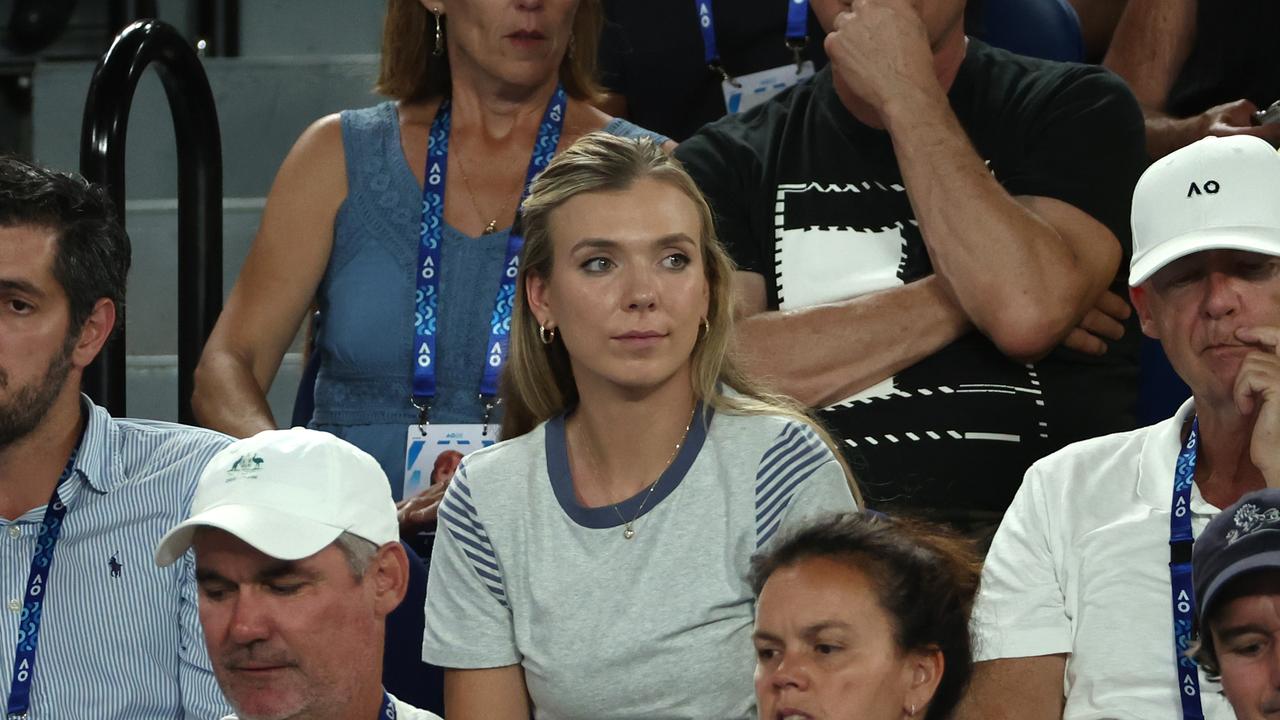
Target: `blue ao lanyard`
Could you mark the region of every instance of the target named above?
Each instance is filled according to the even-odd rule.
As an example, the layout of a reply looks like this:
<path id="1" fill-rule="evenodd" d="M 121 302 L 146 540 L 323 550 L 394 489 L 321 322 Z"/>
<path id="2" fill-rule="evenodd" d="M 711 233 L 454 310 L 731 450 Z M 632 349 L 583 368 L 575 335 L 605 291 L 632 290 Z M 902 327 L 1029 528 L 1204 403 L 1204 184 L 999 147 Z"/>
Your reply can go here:
<path id="1" fill-rule="evenodd" d="M 707 65 L 736 87 L 740 87 L 739 83 L 731 77 L 723 67 L 718 50 L 711 0 L 695 0 L 695 6 L 704 47 L 704 60 Z M 802 53 L 808 42 L 807 27 L 807 17 L 809 0 L 787 0 L 788 8 L 785 46 L 793 52 L 798 73 L 802 63 Z"/>
<path id="2" fill-rule="evenodd" d="M 396 709 L 393 702 L 388 694 L 384 690 L 382 708 L 378 720 L 395 720 L 397 716 Z"/>
<path id="3" fill-rule="evenodd" d="M 1174 648 L 1180 698 L 1185 720 L 1203 720 L 1204 716 L 1201 704 L 1197 665 L 1194 660 L 1186 655 L 1191 643 L 1195 605 L 1191 559 L 1194 538 L 1191 521 L 1191 490 L 1193 486 L 1198 444 L 1198 419 L 1193 421 L 1191 431 L 1177 458 L 1175 470 L 1170 526 L 1170 568 L 1174 634 Z"/>
<path id="4" fill-rule="evenodd" d="M 424 182 L 414 322 L 414 367 L 412 404 L 419 410 L 419 425 L 426 425 L 429 406 L 436 393 L 436 339 L 439 278 L 444 217 L 444 198 L 451 119 L 450 101 L 445 99 L 438 110 L 431 126 Z M 490 330 L 479 394 L 486 404 L 485 425 L 497 394 L 501 369 L 508 351 L 511 319 L 518 270 L 519 254 L 523 244 L 517 207 L 517 218 L 509 235 L 501 282 L 490 320 Z M 528 194 L 533 178 L 548 165 L 560 140 L 568 98 L 562 86 L 557 85 L 543 116 L 528 168 L 521 196 L 521 203 Z"/>
<path id="5" fill-rule="evenodd" d="M 10 691 L 8 696 L 6 713 L 9 720 L 24 720 L 28 714 L 36 660 L 43 606 L 55 546 L 62 530 L 66 509 L 56 489 L 71 476 L 79 448 L 72 453 L 59 479 L 45 512 L 37 538 L 37 544 L 30 571 L 19 627 Z"/>

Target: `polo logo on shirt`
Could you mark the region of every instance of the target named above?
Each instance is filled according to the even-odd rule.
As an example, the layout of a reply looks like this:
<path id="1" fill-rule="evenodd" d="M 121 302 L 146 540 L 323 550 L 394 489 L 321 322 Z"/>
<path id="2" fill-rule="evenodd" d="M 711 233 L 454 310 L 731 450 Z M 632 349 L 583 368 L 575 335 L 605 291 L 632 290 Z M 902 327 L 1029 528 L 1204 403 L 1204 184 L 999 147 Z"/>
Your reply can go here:
<path id="1" fill-rule="evenodd" d="M 122 577 L 123 566 L 118 557 L 119 552 L 115 553 L 109 558 L 108 563 L 112 579 L 113 578 L 118 578 Z"/>
<path id="2" fill-rule="evenodd" d="M 1220 184 L 1215 180 L 1208 180 L 1201 186 L 1194 182 L 1190 184 L 1186 197 L 1189 198 L 1194 195 L 1209 194 L 1215 194 L 1219 192 L 1220 188 Z"/>

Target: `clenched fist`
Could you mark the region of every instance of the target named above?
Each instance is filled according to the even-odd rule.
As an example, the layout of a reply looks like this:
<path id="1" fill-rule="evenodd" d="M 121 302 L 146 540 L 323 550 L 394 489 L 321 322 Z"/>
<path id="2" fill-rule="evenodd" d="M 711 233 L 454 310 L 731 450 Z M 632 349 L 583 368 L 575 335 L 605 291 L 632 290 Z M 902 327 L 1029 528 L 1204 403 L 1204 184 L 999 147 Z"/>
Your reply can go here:
<path id="1" fill-rule="evenodd" d="M 1234 398 L 1238 409 L 1244 416 L 1256 416 L 1250 445 L 1251 459 L 1263 474 L 1268 487 L 1280 487 L 1280 327 L 1251 327 L 1236 330 L 1236 339 L 1261 348 L 1245 356 L 1234 387 Z"/>
<path id="2" fill-rule="evenodd" d="M 884 111 L 886 102 L 909 90 L 937 83 L 928 28 L 911 0 L 853 0 L 848 10 L 837 15 L 824 45 L 837 79 L 851 91 L 878 111 Z"/>

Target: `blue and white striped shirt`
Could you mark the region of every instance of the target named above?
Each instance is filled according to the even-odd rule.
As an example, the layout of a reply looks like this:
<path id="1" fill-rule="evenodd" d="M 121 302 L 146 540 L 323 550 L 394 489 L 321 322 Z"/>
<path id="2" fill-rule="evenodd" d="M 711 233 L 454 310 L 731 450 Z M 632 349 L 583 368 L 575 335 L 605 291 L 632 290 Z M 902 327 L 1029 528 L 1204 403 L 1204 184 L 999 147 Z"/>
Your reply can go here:
<path id="1" fill-rule="evenodd" d="M 155 421 L 116 419 L 84 397 L 88 418 L 73 473 L 58 489 L 68 508 L 46 589 L 30 709 L 31 719 L 90 718 L 95 720 L 218 719 L 231 712 L 212 674 L 198 617 L 193 555 L 163 570 L 152 559 L 153 548 L 164 533 L 188 516 L 199 473 L 211 456 L 231 442 L 229 438 L 211 431 Z M 43 504 L 11 522 L 0 518 L 0 692 L 9 693 L 23 597 L 45 508 Z"/>

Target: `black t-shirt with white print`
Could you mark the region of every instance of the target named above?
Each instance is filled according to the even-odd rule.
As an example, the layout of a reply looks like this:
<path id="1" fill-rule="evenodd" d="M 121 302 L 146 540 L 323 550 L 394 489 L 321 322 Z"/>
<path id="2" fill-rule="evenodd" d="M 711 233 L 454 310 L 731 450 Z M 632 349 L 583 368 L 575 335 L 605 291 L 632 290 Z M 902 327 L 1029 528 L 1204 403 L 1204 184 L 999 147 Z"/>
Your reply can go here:
<path id="1" fill-rule="evenodd" d="M 712 203 L 720 236 L 741 268 L 765 276 L 770 309 L 791 309 L 838 301 L 911 283 L 934 272 L 886 132 L 863 125 L 851 116 L 834 93 L 830 67 L 809 82 L 752 111 L 711 124 L 677 148 L 677 154 Z M 1034 365 L 1012 361 L 976 331 L 874 387 L 823 410 L 819 415 L 837 436 L 873 507 L 921 509 L 942 517 L 1004 512 L 1030 463 L 1070 442 L 1132 427 L 1136 389 L 1138 327 L 1131 321 L 1124 338 L 1098 359 L 1060 347 Z M 1124 295 L 1130 244 L 1129 212 L 1132 190 L 1146 163 L 1141 111 L 1123 83 L 1102 68 L 1024 58 L 972 40 L 949 94 L 951 105 L 978 153 L 1006 191 L 1015 196 L 1047 196 L 1080 208 L 1107 226 L 1124 246 L 1124 261 L 1112 289 Z M 860 339 L 848 337 L 849 353 L 859 353 Z"/>

